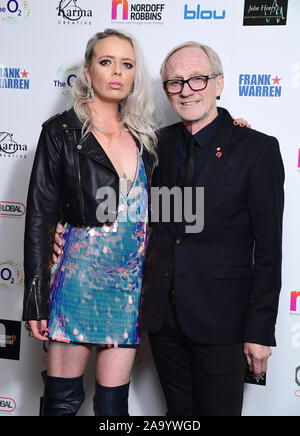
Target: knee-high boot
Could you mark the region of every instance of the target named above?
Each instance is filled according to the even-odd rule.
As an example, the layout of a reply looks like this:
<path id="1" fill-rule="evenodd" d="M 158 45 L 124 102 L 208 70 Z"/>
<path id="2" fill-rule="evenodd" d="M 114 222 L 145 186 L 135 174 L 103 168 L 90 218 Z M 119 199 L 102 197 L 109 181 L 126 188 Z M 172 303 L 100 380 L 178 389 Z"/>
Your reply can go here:
<path id="1" fill-rule="evenodd" d="M 94 409 L 95 416 L 129 416 L 128 409 L 128 401 L 129 383 L 121 386 L 113 387 L 105 387 L 101 385 L 96 381 L 95 388 L 95 394 L 93 399 Z"/>
<path id="2" fill-rule="evenodd" d="M 45 386 L 43 401 L 42 416 L 75 416 L 84 400 L 85 396 L 83 385 L 83 376 L 72 378 L 53 377 L 48 375 L 45 370 L 42 374 Z"/>

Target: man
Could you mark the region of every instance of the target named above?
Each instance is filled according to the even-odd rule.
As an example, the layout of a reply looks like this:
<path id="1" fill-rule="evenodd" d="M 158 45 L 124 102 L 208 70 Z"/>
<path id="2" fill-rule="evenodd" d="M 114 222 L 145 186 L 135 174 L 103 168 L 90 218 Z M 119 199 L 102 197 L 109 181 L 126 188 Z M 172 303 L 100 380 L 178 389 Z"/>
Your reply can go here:
<path id="1" fill-rule="evenodd" d="M 255 377 L 261 377 L 267 369 L 267 361 L 275 344 L 274 334 L 281 280 L 281 249 L 284 171 L 277 140 L 256 131 L 233 125 L 231 116 L 225 109 L 217 108 L 216 100 L 222 92 L 224 80 L 221 62 L 217 54 L 210 48 L 196 43 L 187 43 L 173 49 L 162 65 L 161 73 L 165 91 L 171 105 L 183 122 L 161 129 L 159 144 L 159 165 L 155 171 L 152 186 L 172 188 L 176 186 L 197 188 L 204 187 L 204 229 L 198 233 L 187 233 L 185 222 L 155 222 L 153 226 L 145 262 L 140 322 L 141 327 L 148 332 L 154 359 L 166 399 L 169 415 L 201 415 L 212 416 L 241 415 L 246 360 Z"/>

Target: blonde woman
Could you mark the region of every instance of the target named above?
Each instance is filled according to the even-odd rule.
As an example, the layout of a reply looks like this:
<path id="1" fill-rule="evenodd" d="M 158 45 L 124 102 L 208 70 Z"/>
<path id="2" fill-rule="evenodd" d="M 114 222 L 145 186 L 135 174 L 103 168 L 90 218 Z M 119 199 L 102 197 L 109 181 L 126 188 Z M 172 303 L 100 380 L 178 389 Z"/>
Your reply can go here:
<path id="1" fill-rule="evenodd" d="M 94 398 L 94 413 L 98 416 L 128 416 L 128 394 L 130 374 L 139 342 L 138 319 L 143 261 L 147 242 L 148 201 L 147 192 L 156 159 L 155 145 L 157 141 L 152 119 L 151 80 L 146 71 L 137 45 L 133 38 L 122 32 L 108 29 L 91 37 L 87 45 L 84 66 L 73 88 L 74 105 L 71 109 L 53 117 L 44 123 L 37 149 L 28 191 L 24 260 L 25 278 L 24 319 L 33 336 L 41 341 L 49 341 L 47 372 L 43 374 L 45 385 L 43 415 L 75 415 L 84 400 L 83 375 L 92 346 L 97 346 L 96 386 Z M 58 221 L 65 223 L 63 253 L 50 273 L 55 226 Z M 98 191 L 104 188 L 115 194 L 115 206 L 107 206 L 106 197 Z M 139 220 L 131 220 L 124 214 L 132 206 L 139 211 Z"/>

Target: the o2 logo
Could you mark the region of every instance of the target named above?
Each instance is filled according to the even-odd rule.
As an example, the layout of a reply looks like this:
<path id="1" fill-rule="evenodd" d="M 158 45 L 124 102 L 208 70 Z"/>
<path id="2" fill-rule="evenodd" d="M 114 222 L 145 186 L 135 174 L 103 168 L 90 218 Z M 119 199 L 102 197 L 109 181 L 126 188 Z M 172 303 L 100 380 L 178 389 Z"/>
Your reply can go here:
<path id="1" fill-rule="evenodd" d="M 28 0 L 0 0 L 0 17 L 4 22 L 13 23 L 13 24 L 17 23 L 24 18 L 28 17 L 30 13 L 30 6 Z"/>
<path id="2" fill-rule="evenodd" d="M 71 94 L 71 89 L 76 79 L 79 72 L 79 65 L 73 65 L 68 67 L 62 66 L 57 70 L 56 77 L 53 81 L 53 84 L 55 88 L 60 90 L 61 93 L 65 96 L 69 97 Z"/>
<path id="3" fill-rule="evenodd" d="M 11 259 L 7 259 L 9 260 L 0 261 L 0 289 L 14 288 L 18 287 L 22 284 L 23 280 L 22 268 L 21 267 L 17 262 Z"/>

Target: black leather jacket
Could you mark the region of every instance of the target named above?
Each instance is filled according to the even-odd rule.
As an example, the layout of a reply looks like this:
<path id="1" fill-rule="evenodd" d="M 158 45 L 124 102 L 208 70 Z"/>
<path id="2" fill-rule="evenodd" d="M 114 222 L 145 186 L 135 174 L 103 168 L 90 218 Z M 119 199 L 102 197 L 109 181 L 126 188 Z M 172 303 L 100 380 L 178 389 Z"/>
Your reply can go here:
<path id="1" fill-rule="evenodd" d="M 93 135 L 89 134 L 85 139 L 81 141 L 81 133 L 82 125 L 73 108 L 51 118 L 44 123 L 37 148 L 31 175 L 28 194 L 24 244 L 24 260 L 25 288 L 23 314 L 23 320 L 37 320 L 49 318 L 49 307 L 50 271 L 56 225 L 58 221 L 66 222 L 72 225 L 95 226 L 104 225 L 97 220 L 96 211 L 103 201 L 96 198 L 96 191 L 102 187 L 110 187 L 114 189 L 116 196 L 116 209 L 119 201 L 119 178 L 117 173 L 108 157 Z M 144 149 L 142 156 L 146 171 L 149 188 L 154 165 L 154 156 Z M 113 216 L 115 221 L 118 210 L 110 210 L 110 217 Z"/>

